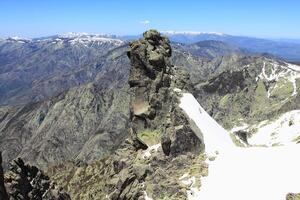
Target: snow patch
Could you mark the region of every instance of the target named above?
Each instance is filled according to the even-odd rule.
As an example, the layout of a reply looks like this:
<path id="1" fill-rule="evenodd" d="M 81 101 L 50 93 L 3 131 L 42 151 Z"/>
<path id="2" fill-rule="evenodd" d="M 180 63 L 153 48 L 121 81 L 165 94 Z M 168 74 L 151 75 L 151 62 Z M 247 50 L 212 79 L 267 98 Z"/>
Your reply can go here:
<path id="1" fill-rule="evenodd" d="M 157 144 L 150 146 L 145 150 L 143 152 L 143 156 L 141 157 L 145 158 L 143 159 L 151 157 L 152 153 L 157 152 L 160 147 L 161 147 L 161 146 L 160 142 L 159 144 Z"/>
<path id="2" fill-rule="evenodd" d="M 146 191 L 144 191 L 144 200 L 154 200 L 148 196 Z"/>
<path id="3" fill-rule="evenodd" d="M 183 93 L 181 98 L 179 107 L 183 109 L 185 113 L 189 116 L 190 119 L 194 121 L 197 126 L 201 131 L 203 135 L 203 141 L 204 139 L 206 153 L 210 156 L 214 156 L 217 152 L 222 151 L 226 151 L 235 147 L 235 146 L 229 136 L 229 133 L 214 120 L 200 105 L 191 93 Z M 201 136 L 197 136 L 200 138 L 201 140 Z"/>
<path id="4" fill-rule="evenodd" d="M 244 123 L 243 125 L 234 127 L 229 131 L 232 133 L 243 130 L 247 129 L 249 126 L 249 125 Z"/>
<path id="5" fill-rule="evenodd" d="M 300 66 L 298 65 L 291 64 L 289 63 L 285 63 L 287 64 L 287 68 L 289 68 L 295 71 L 300 72 Z"/>
<path id="6" fill-rule="evenodd" d="M 188 187 L 187 194 L 187 196 L 188 200 L 198 200 L 198 195 L 200 191 L 200 189 L 195 185 L 196 183 L 196 179 L 193 175 L 191 178 L 188 174 L 184 174 L 183 176 L 178 179 L 182 182 L 180 183 L 182 183 Z"/>

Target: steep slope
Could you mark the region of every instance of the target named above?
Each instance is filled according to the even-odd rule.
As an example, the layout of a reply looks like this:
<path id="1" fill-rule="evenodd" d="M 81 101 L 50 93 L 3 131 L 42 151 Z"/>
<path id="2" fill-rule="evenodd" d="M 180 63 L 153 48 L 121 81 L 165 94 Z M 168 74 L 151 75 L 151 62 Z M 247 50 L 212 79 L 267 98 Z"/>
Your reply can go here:
<path id="1" fill-rule="evenodd" d="M 19 108 L 7 108 L 3 111 L 0 126 L 0 147 L 3 152 L 4 166 L 11 160 L 19 156 L 32 163 L 44 167 L 50 164 L 55 164 L 69 159 L 89 161 L 95 158 L 110 152 L 114 146 L 121 142 L 126 130 L 129 114 L 128 110 L 129 100 L 126 88 L 120 88 L 104 89 L 94 84 L 88 84 L 88 85 L 70 89 L 70 90 L 50 100 L 26 105 Z"/>
<path id="2" fill-rule="evenodd" d="M 214 156 L 216 152 L 225 151 L 234 147 L 234 144 L 228 135 L 228 132 L 221 126 L 211 117 L 208 114 L 201 106 L 197 101 L 192 94 L 188 93 L 183 93 L 180 102 L 180 107 L 184 110 L 187 115 L 199 128 L 204 135 L 205 147 L 205 153 L 211 156 Z"/>

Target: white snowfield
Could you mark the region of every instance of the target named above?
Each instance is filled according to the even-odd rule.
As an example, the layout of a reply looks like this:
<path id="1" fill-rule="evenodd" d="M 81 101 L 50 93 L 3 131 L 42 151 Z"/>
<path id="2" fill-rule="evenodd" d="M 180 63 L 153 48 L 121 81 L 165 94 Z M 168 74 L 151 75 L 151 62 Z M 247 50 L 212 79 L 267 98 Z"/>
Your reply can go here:
<path id="1" fill-rule="evenodd" d="M 71 44 L 73 45 L 80 44 L 88 45 L 89 44 L 106 44 L 108 43 L 117 45 L 121 45 L 125 44 L 125 42 L 121 40 L 112 38 L 108 35 L 98 34 L 94 34 L 78 33 L 80 34 L 74 33 L 71 33 L 67 34 L 60 35 L 58 36 L 60 37 L 53 42 L 59 43 L 63 42 L 65 40 Z"/>
<path id="2" fill-rule="evenodd" d="M 291 192 L 296 193 L 300 193 L 300 186 L 299 182 L 300 178 L 300 145 L 290 144 L 289 142 L 287 146 L 273 147 L 258 147 L 244 148 L 236 147 L 231 140 L 228 132 L 221 127 L 217 122 L 208 115 L 193 96 L 192 94 L 186 93 L 182 93 L 180 106 L 186 113 L 197 125 L 203 134 L 205 146 L 208 153 L 219 151 L 218 157 L 213 161 L 209 162 L 209 173 L 208 177 L 201 178 L 202 185 L 200 189 L 194 188 L 193 183 L 187 195 L 189 200 L 255 200 L 284 200 L 287 194 Z"/>
<path id="3" fill-rule="evenodd" d="M 82 44 L 86 46 L 87 45 L 99 45 L 112 44 L 120 46 L 124 44 L 125 44 L 125 42 L 119 39 L 113 38 L 114 36 L 113 35 L 103 34 L 98 34 L 78 33 L 66 33 L 68 34 L 64 34 L 58 35 L 59 36 L 53 38 L 53 37 L 41 39 L 34 40 L 17 37 L 11 37 L 5 40 L 9 41 L 21 43 L 30 42 L 50 42 L 53 44 L 64 44 L 62 43 L 67 42 L 73 45 Z"/>

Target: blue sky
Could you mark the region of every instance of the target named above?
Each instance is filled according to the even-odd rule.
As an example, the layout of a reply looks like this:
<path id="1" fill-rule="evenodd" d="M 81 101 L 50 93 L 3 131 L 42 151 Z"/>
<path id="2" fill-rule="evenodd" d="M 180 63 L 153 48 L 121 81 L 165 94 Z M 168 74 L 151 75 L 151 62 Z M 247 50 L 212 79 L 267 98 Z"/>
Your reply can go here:
<path id="1" fill-rule="evenodd" d="M 47 36 L 59 33 L 76 32 L 126 34 L 138 34 L 149 28 L 154 28 L 160 30 L 195 31 L 212 32 L 219 32 L 236 35 L 242 35 L 269 38 L 296 38 L 300 39 L 300 0 L 201 0 L 84 0 L 0 0 L 0 37 L 16 36 L 29 37 Z"/>

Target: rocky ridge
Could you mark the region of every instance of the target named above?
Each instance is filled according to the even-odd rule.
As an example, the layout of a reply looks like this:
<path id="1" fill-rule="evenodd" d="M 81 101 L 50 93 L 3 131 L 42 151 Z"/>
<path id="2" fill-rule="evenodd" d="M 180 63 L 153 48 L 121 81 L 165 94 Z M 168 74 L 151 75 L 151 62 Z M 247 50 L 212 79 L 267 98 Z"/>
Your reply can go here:
<path id="1" fill-rule="evenodd" d="M 131 61 L 131 68 L 129 76 L 129 84 L 132 95 L 131 97 L 130 116 L 130 139 L 135 151 L 145 151 L 141 157 L 150 159 L 150 167 L 146 165 L 142 162 L 138 164 L 133 162 L 128 164 L 120 159 L 115 163 L 115 171 L 122 175 L 118 179 L 115 188 L 109 196 L 112 199 L 135 199 L 141 196 L 146 196 L 140 192 L 145 186 L 146 179 L 159 170 L 153 171 L 152 165 L 155 164 L 155 160 L 151 161 L 151 152 L 157 152 L 159 157 L 170 156 L 174 158 L 179 155 L 199 155 L 204 148 L 203 138 L 196 136 L 201 135 L 201 131 L 189 123 L 188 119 L 178 107 L 178 97 L 175 91 L 186 90 L 189 86 L 188 75 L 173 68 L 169 60 L 171 56 L 171 48 L 168 39 L 161 36 L 156 30 L 149 30 L 143 34 L 143 38 L 137 41 L 130 43 L 130 50 L 127 54 Z M 157 158 L 161 161 L 165 158 Z M 160 169 L 163 165 L 158 166 Z M 154 190 L 151 194 L 155 194 Z M 168 196 L 173 196 L 169 193 Z"/>
<path id="2" fill-rule="evenodd" d="M 185 174 L 184 179 L 194 175 L 193 187 L 200 187 L 200 176 L 207 175 L 207 167 L 204 162 L 205 156 L 201 153 L 204 148 L 203 139 L 198 137 L 202 133 L 189 120 L 178 106 L 178 100 L 180 96 L 180 90 L 190 89 L 188 74 L 170 64 L 171 49 L 168 40 L 152 29 L 144 33 L 143 38 L 130 44 L 130 50 L 128 54 L 132 65 L 129 77 L 129 81 L 131 98 L 129 135 L 113 155 L 107 157 L 87 165 L 76 165 L 69 163 L 65 166 L 57 166 L 50 168 L 48 172 L 54 180 L 71 194 L 72 199 L 99 199 L 106 198 L 114 200 L 137 199 L 165 199 L 187 199 L 187 194 L 191 185 L 185 185 L 181 178 Z M 83 188 L 81 194 L 76 193 L 77 188 Z"/>

